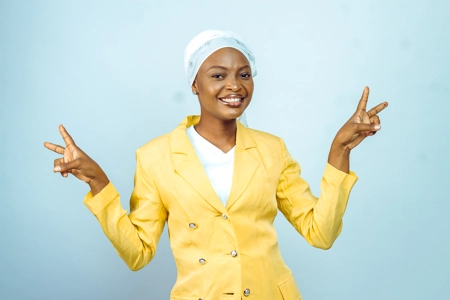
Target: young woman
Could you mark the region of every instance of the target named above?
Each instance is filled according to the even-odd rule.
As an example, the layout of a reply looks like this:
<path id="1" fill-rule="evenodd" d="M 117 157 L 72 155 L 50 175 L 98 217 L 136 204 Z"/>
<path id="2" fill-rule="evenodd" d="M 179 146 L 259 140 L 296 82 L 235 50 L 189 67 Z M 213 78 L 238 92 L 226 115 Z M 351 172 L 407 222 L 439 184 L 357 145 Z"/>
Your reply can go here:
<path id="1" fill-rule="evenodd" d="M 121 206 L 118 193 L 98 164 L 78 147 L 62 125 L 58 127 L 65 142 L 65 147 L 49 143 L 43 144 L 49 149 L 64 156 L 55 160 L 54 171 L 67 177 L 69 173 L 89 184 L 91 190 L 83 201 L 98 220 L 119 254 L 132 270 L 138 270 L 150 262 L 154 255 L 164 224 L 168 223 L 171 247 L 175 258 L 178 274 L 170 299 L 239 299 L 247 297 L 260 300 L 302 299 L 290 270 L 284 263 L 280 253 L 273 221 L 279 209 L 304 238 L 314 247 L 329 249 L 341 231 L 343 217 L 350 191 L 357 178 L 349 169 L 350 151 L 367 137 L 375 134 L 380 128 L 378 113 L 386 107 L 386 102 L 366 111 L 369 89 L 365 88 L 355 112 L 338 132 L 332 144 L 321 184 L 321 196 L 317 198 L 311 194 L 308 184 L 300 176 L 300 166 L 290 155 L 281 139 L 269 134 L 248 128 L 238 121 L 251 101 L 254 87 L 253 78 L 256 74 L 253 54 L 243 41 L 232 32 L 208 30 L 195 37 L 187 47 L 185 55 L 185 68 L 192 91 L 198 98 L 201 109 L 201 116 L 189 116 L 170 133 L 156 138 L 137 150 L 137 165 L 134 190 L 131 196 L 129 215 Z"/>

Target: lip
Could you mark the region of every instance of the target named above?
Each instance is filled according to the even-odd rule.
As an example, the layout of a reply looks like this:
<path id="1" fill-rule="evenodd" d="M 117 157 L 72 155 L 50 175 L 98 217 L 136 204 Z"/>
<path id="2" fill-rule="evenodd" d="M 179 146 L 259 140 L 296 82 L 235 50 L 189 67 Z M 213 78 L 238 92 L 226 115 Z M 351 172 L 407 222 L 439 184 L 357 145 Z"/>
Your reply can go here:
<path id="1" fill-rule="evenodd" d="M 230 98 L 244 98 L 246 97 L 241 94 L 228 94 L 222 97 L 218 97 L 219 99 Z"/>
<path id="2" fill-rule="evenodd" d="M 246 97 L 239 94 L 230 94 L 223 97 L 218 97 L 218 99 L 221 103 L 230 107 L 237 107 L 241 106 L 243 102 Z"/>

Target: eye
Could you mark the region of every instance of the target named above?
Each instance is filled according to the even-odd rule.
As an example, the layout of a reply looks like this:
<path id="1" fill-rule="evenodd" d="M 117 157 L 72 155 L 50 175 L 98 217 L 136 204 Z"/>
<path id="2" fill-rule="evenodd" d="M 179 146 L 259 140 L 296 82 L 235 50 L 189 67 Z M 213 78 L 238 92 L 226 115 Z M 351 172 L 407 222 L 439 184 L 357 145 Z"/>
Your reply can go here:
<path id="1" fill-rule="evenodd" d="M 241 78 L 246 79 L 250 78 L 252 76 L 251 73 L 249 73 L 245 72 L 247 73 L 242 73 L 240 74 Z"/>
<path id="2" fill-rule="evenodd" d="M 225 75 L 223 74 L 212 74 L 211 77 L 215 79 L 224 79 L 225 77 Z"/>

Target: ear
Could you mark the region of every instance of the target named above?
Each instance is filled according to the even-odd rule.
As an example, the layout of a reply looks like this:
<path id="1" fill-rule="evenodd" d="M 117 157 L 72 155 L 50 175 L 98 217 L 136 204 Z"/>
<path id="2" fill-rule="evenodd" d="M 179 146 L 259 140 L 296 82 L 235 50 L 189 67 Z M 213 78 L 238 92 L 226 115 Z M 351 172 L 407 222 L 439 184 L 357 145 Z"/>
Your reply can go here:
<path id="1" fill-rule="evenodd" d="M 195 78 L 194 80 L 191 87 L 193 93 L 197 92 L 198 94 L 197 90 L 198 92 L 197 85 L 197 81 Z"/>
<path id="2" fill-rule="evenodd" d="M 191 87 L 193 95 L 198 95 L 197 83 L 196 79 L 195 79 Z"/>

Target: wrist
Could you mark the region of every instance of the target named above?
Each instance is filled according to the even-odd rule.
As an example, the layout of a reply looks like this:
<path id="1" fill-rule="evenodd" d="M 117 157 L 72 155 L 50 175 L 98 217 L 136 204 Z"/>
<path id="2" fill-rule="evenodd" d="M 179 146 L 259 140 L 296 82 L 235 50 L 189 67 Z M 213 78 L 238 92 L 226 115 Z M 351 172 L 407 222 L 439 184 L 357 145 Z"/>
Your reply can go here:
<path id="1" fill-rule="evenodd" d="M 97 178 L 93 179 L 89 182 L 89 184 L 91 191 L 92 195 L 94 196 L 99 193 L 109 184 L 109 180 L 106 175 L 105 175 Z"/>
<path id="2" fill-rule="evenodd" d="M 349 148 L 342 145 L 333 143 L 330 149 L 330 150 L 328 158 L 328 163 L 337 169 L 338 169 L 346 173 L 349 173 L 350 156 L 350 150 Z"/>
<path id="3" fill-rule="evenodd" d="M 330 154 L 332 153 L 338 156 L 344 157 L 345 156 L 349 156 L 351 151 L 351 149 L 347 147 L 347 146 L 333 141 L 333 142 L 330 148 Z"/>

